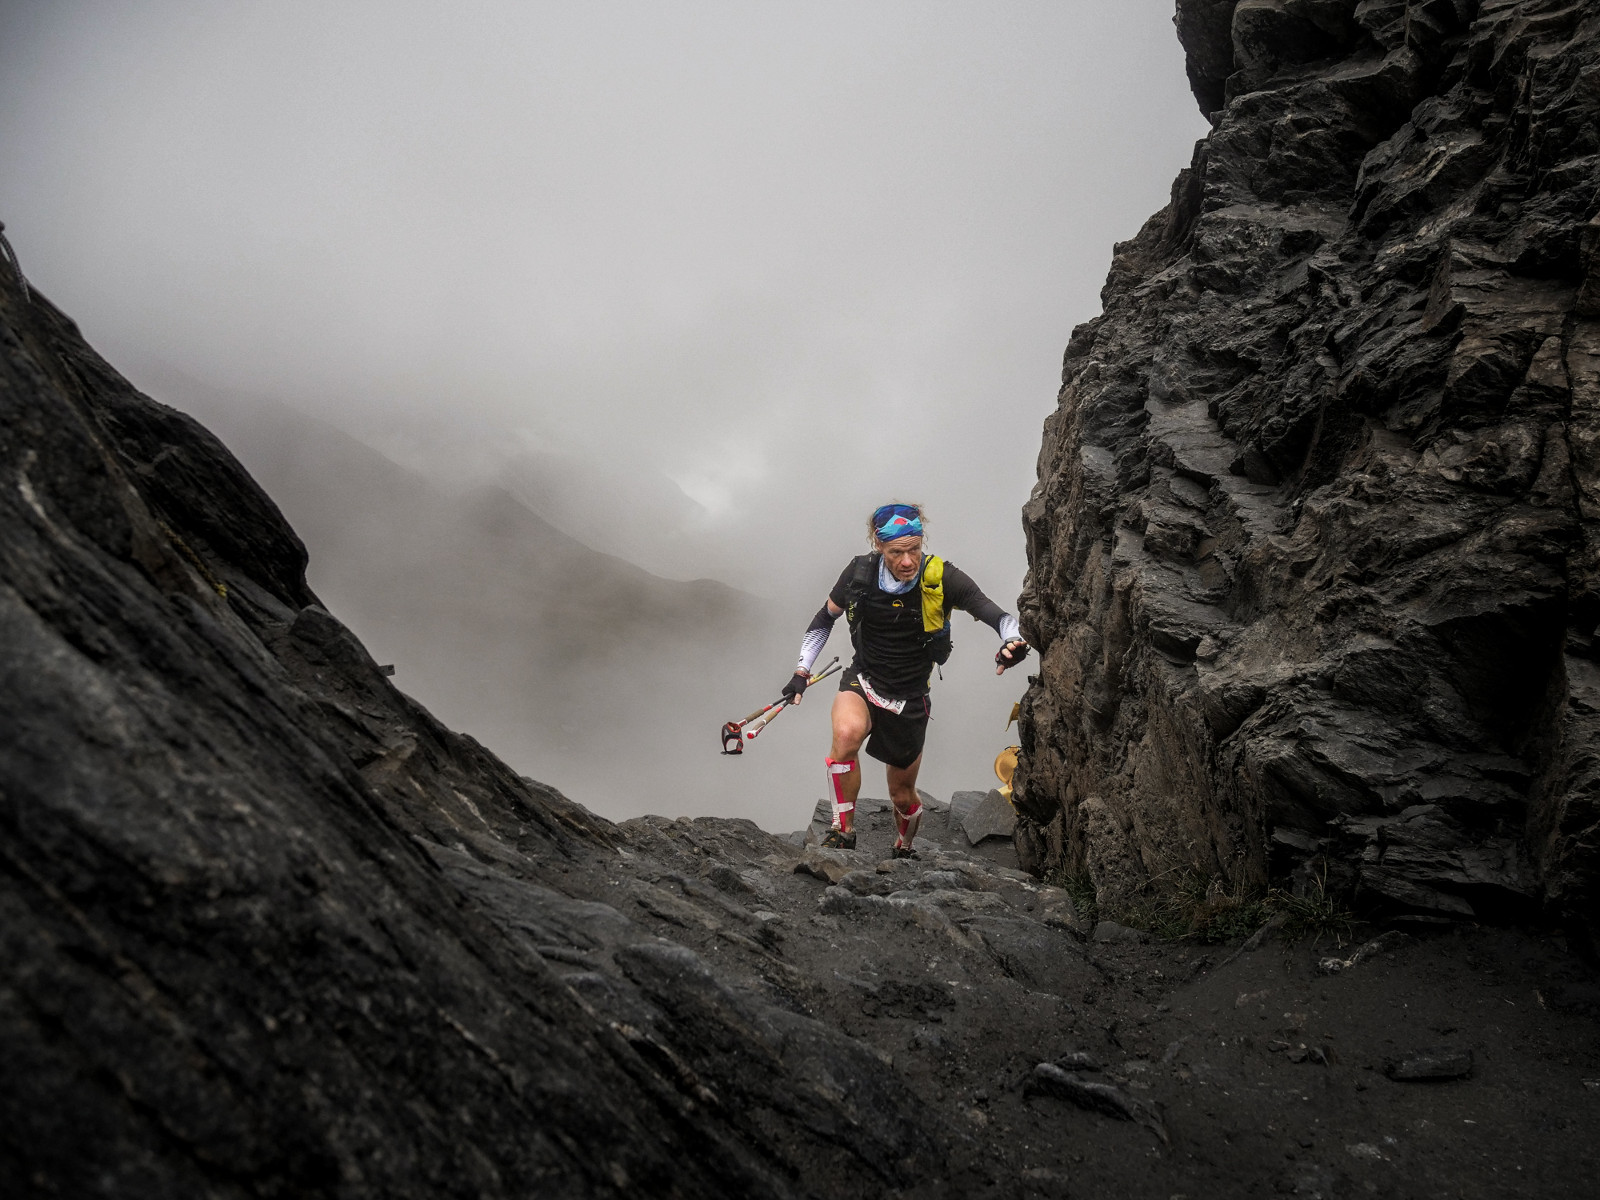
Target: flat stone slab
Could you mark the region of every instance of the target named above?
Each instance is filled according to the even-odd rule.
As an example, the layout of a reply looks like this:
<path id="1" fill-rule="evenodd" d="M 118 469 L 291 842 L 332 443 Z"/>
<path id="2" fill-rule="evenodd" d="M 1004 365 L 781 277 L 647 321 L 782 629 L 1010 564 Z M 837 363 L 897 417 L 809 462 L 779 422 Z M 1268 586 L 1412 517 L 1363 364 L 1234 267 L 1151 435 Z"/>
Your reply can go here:
<path id="1" fill-rule="evenodd" d="M 949 826 L 953 830 L 961 826 L 966 816 L 983 801 L 987 793 L 980 791 L 958 791 L 953 794 L 948 809 Z"/>
<path id="2" fill-rule="evenodd" d="M 1392 1080 L 1410 1082 L 1439 1082 L 1468 1078 L 1472 1072 L 1473 1058 L 1470 1050 L 1445 1047 L 1433 1047 L 1412 1052 L 1386 1064 L 1385 1074 Z"/>
<path id="3" fill-rule="evenodd" d="M 793 872 L 807 874 L 831 884 L 836 884 L 847 875 L 864 867 L 871 869 L 871 862 L 861 852 L 808 847 L 804 855 L 793 867 Z"/>
<path id="4" fill-rule="evenodd" d="M 1014 834 L 1017 821 L 1016 812 L 1009 799 L 996 789 L 992 789 L 967 813 L 960 824 L 970 844 L 975 845 L 990 837 L 1011 838 Z"/>

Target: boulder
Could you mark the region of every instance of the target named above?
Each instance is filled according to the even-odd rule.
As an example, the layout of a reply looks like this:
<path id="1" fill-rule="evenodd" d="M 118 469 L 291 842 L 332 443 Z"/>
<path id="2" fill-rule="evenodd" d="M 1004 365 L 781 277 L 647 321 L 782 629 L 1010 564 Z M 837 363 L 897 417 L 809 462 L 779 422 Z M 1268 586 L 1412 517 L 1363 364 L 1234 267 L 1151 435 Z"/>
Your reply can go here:
<path id="1" fill-rule="evenodd" d="M 949 826 L 953 830 L 960 828 L 966 816 L 983 801 L 987 792 L 967 790 L 953 793 L 948 809 Z"/>
<path id="2" fill-rule="evenodd" d="M 0 269 L 0 785 L 6 871 L 0 873 L 0 1056 L 7 1195 L 495 1197 L 517 1195 L 873 1196 L 932 1185 L 945 1147 L 921 1101 L 878 1055 L 838 1030 L 752 995 L 746 979 L 669 937 L 696 937 L 787 975 L 751 935 L 768 924 L 731 899 L 753 887 L 738 866 L 782 845 L 748 823 L 644 820 L 618 828 L 446 728 L 408 697 L 305 583 L 306 550 L 270 499 L 214 437 L 190 418 L 141 394 L 93 351 L 49 300 Z M 691 873 L 639 868 L 641 844 L 669 844 L 698 862 Z"/>
<path id="3" fill-rule="evenodd" d="M 1011 838 L 1017 826 L 1017 814 L 1009 798 L 996 789 L 991 789 L 977 804 L 968 810 L 960 824 L 969 844 L 975 845 L 990 837 Z"/>

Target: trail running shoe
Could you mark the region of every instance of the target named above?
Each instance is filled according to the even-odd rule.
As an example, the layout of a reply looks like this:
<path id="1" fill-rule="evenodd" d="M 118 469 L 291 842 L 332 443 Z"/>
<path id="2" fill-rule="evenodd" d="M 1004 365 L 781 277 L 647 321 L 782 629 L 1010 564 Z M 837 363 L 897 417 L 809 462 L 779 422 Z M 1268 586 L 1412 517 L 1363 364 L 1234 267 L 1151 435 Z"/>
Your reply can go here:
<path id="1" fill-rule="evenodd" d="M 892 848 L 891 857 L 897 859 L 918 859 L 920 856 L 913 848 L 904 846 L 896 846 Z"/>
<path id="2" fill-rule="evenodd" d="M 828 848 L 854 850 L 856 846 L 856 836 L 854 832 L 846 833 L 837 829 L 832 829 L 821 844 L 823 848 Z"/>

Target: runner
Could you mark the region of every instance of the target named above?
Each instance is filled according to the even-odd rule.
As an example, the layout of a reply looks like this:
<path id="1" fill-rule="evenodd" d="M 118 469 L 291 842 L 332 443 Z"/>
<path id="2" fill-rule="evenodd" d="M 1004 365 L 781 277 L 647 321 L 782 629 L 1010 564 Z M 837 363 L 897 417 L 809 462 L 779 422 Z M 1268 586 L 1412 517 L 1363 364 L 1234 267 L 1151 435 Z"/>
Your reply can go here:
<path id="1" fill-rule="evenodd" d="M 783 687 L 783 695 L 799 704 L 812 668 L 840 614 L 847 614 L 855 653 L 832 707 L 832 747 L 826 762 L 834 819 L 824 847 L 855 848 L 854 811 L 862 780 L 857 758 L 864 740 L 868 754 L 885 763 L 897 829 L 893 857 L 913 857 L 912 844 L 922 815 L 916 784 L 930 710 L 929 693 L 934 666 L 947 660 L 951 647 L 949 613 L 958 607 L 994 628 L 1003 642 L 996 656 L 997 674 L 1023 661 L 1028 651 L 1016 619 L 986 597 L 966 573 L 923 550 L 924 518 L 919 506 L 894 503 L 876 509 L 868 524 L 873 553 L 853 558 L 807 629 L 793 678 Z"/>

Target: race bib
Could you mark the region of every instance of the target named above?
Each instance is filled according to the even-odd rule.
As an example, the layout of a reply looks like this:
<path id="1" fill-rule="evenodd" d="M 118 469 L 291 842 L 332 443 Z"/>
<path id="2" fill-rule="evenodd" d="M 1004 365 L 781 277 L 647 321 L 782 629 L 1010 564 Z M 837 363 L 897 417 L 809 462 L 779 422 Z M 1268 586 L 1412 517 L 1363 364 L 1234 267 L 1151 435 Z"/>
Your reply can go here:
<path id="1" fill-rule="evenodd" d="M 858 675 L 858 680 L 867 699 L 874 705 L 897 715 L 902 714 L 907 703 L 905 699 L 892 700 L 883 698 L 876 693 L 864 675 Z"/>

